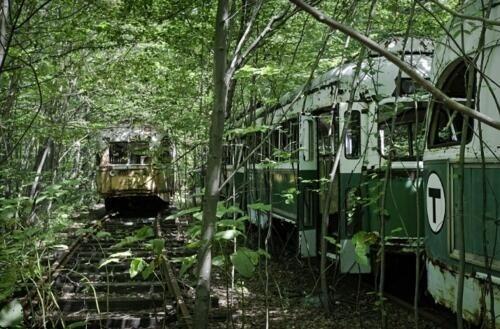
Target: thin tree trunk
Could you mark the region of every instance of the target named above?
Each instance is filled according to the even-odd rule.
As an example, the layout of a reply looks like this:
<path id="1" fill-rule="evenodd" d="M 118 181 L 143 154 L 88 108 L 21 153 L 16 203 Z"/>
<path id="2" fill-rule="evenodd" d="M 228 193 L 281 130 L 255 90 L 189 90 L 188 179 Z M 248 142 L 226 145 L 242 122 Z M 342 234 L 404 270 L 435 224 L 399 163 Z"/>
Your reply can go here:
<path id="1" fill-rule="evenodd" d="M 487 276 L 486 283 L 486 292 L 489 293 L 489 306 L 490 320 L 489 324 L 491 329 L 494 329 L 496 324 L 495 305 L 495 300 L 491 269 L 492 262 L 494 257 L 491 257 L 491 263 L 488 253 L 487 224 L 486 212 L 487 206 L 487 189 L 486 166 L 483 137 L 482 124 L 478 123 L 478 134 L 480 147 L 481 169 L 482 199 L 482 215 L 481 213 L 483 227 L 482 234 L 483 242 L 482 244 L 484 256 L 484 264 Z M 485 37 L 487 26 L 483 21 L 478 50 L 481 51 L 480 56 L 479 70 L 484 71 L 486 61 L 484 48 Z M 481 107 L 479 94 L 483 81 L 483 75 L 480 75 L 478 84 L 477 85 L 476 107 L 479 112 Z M 493 2 L 492 0 L 489 0 L 485 11 L 483 9 L 483 19 L 489 19 Z M 495 250 L 494 245 L 492 250 Z"/>
<path id="2" fill-rule="evenodd" d="M 51 148 L 51 143 L 50 138 L 47 142 L 47 143 L 36 171 L 36 175 L 30 191 L 30 198 L 34 198 L 36 193 L 37 189 L 40 179 L 42 171 Z"/>
<path id="3" fill-rule="evenodd" d="M 4 63 L 4 57 L 6 56 L 8 43 L 8 33 L 10 1 L 8 0 L 2 0 L 2 4 L 0 16 L 0 63 Z"/>
<path id="4" fill-rule="evenodd" d="M 212 240 L 215 233 L 216 210 L 219 197 L 219 187 L 222 157 L 222 150 L 224 123 L 227 104 L 228 88 L 229 82 L 226 70 L 227 56 L 227 39 L 229 23 L 229 0 L 219 0 L 216 19 L 214 53 L 214 106 L 211 119 L 207 165 L 207 171 L 205 179 L 205 189 L 203 211 L 202 243 L 197 256 L 198 262 L 197 268 L 198 278 L 196 289 L 196 297 L 194 315 L 194 329 L 207 328 L 210 300 L 210 286 L 212 258 L 211 251 Z"/>
<path id="5" fill-rule="evenodd" d="M 464 115 L 461 132 L 461 139 L 459 155 L 458 188 L 459 186 L 458 201 L 458 216 L 454 219 L 458 220 L 457 231 L 457 245 L 459 253 L 458 280 L 456 303 L 457 329 L 463 329 L 463 299 L 464 295 L 465 273 L 465 217 L 464 210 L 465 182 L 464 178 L 465 170 L 465 148 L 467 141 L 469 117 Z M 472 66 L 469 66 L 466 75 L 467 100 L 466 103 L 468 107 L 473 106 L 472 101 L 475 78 L 474 79 L 475 71 Z"/>

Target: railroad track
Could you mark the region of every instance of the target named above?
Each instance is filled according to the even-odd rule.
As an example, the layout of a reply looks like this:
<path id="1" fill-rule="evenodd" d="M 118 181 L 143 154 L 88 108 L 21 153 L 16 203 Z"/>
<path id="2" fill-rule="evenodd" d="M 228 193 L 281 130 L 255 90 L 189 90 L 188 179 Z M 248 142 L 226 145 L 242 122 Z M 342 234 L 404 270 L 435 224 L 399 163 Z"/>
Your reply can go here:
<path id="1" fill-rule="evenodd" d="M 455 323 L 456 319 L 454 315 L 449 311 L 440 306 L 435 305 L 431 305 L 429 301 L 420 304 L 418 310 L 419 318 L 427 320 L 435 324 L 440 328 L 454 329 L 456 327 Z M 388 293 L 384 293 L 384 297 L 391 301 L 393 303 L 403 308 L 408 310 L 410 312 L 414 312 L 414 304 L 404 299 L 392 294 Z"/>
<path id="2" fill-rule="evenodd" d="M 179 286 L 176 276 L 177 269 L 170 261 L 171 257 L 184 256 L 193 252 L 184 248 L 183 230 L 188 221 L 166 220 L 164 214 L 150 217 L 125 217 L 118 214 L 107 215 L 98 221 L 82 236 L 72 243 L 69 249 L 54 265 L 51 274 L 45 279 L 47 287 L 43 304 L 40 298 L 27 298 L 31 300 L 39 300 L 30 307 L 37 310 L 36 316 L 32 317 L 36 327 L 59 328 L 155 328 L 170 327 L 191 328 L 191 321 L 188 308 L 184 300 L 186 291 Z M 149 265 L 154 264 L 154 269 L 148 276 L 143 275 Z M 39 290 L 31 294 L 42 297 Z"/>
<path id="3" fill-rule="evenodd" d="M 423 320 L 436 326 L 434 328 L 452 329 L 456 328 L 455 322 L 456 320 L 455 315 L 447 309 L 437 304 L 435 304 L 433 300 L 427 297 L 422 296 L 419 303 L 418 312 L 420 322 Z M 384 291 L 384 298 L 394 305 L 409 312 L 409 314 L 413 314 L 414 311 L 413 296 L 400 292 L 395 292 L 398 290 L 393 288 L 393 292 Z M 362 281 L 360 286 L 366 291 L 364 293 L 376 291 L 373 282 Z M 421 328 L 428 328 L 425 324 L 420 323 Z M 400 290 L 404 292 L 404 289 Z"/>

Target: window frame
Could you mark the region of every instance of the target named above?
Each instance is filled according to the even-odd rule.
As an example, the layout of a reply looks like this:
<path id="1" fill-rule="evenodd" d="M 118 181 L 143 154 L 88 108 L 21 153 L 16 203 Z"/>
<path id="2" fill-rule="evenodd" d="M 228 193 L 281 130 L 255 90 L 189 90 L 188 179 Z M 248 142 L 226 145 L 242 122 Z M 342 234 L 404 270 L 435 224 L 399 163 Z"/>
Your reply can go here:
<path id="1" fill-rule="evenodd" d="M 360 159 L 361 155 L 361 148 L 362 144 L 361 137 L 362 137 L 361 130 L 361 111 L 357 110 L 351 110 L 350 112 L 348 111 L 344 112 L 344 123 L 346 131 L 345 139 L 343 144 L 344 151 L 344 155 L 346 159 L 353 160 Z M 352 142 L 353 138 L 349 136 L 349 132 L 353 130 L 353 123 L 357 122 L 357 125 L 355 131 L 357 137 L 356 146 L 357 154 L 350 153 L 352 152 L 347 153 L 347 147 L 348 137 Z M 349 121 L 346 120 L 349 119 Z"/>
<path id="2" fill-rule="evenodd" d="M 444 104 L 433 99 L 429 108 L 431 113 L 428 136 L 427 137 L 427 149 L 437 149 L 452 146 L 456 146 L 461 144 L 461 131 L 462 127 L 460 127 L 460 134 L 458 135 L 457 141 L 447 141 L 439 142 L 437 141 L 439 124 L 439 115 L 443 112 L 449 116 L 449 121 L 455 113 L 461 119 L 460 123 L 463 125 L 464 115 L 445 106 Z M 470 69 L 474 69 L 473 76 L 473 87 L 471 100 L 471 107 L 475 108 L 475 99 L 477 95 L 477 71 L 471 66 L 467 67 L 467 63 L 463 58 L 459 58 L 448 65 L 439 78 L 437 86 L 446 94 L 449 95 L 452 91 L 446 90 L 447 84 L 458 76 L 457 70 L 464 70 L 464 74 L 471 74 L 466 70 Z M 468 126 L 466 140 L 466 144 L 469 144 L 473 140 L 475 126 L 473 118 L 467 117 Z M 461 92 L 462 97 L 457 97 L 454 94 L 451 98 L 465 104 L 467 100 L 467 77 L 464 77 L 464 88 L 465 94 Z M 453 125 L 453 121 L 449 124 Z"/>

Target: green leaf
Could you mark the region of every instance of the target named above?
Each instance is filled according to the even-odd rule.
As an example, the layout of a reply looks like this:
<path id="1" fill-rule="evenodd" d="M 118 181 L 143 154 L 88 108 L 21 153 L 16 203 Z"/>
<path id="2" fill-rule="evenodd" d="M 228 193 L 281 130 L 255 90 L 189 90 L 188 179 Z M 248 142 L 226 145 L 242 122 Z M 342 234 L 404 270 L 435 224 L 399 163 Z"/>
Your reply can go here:
<path id="1" fill-rule="evenodd" d="M 161 255 L 163 251 L 165 244 L 165 240 L 161 239 L 155 239 L 151 240 L 151 246 L 156 256 L 157 255 Z"/>
<path id="2" fill-rule="evenodd" d="M 86 327 L 87 326 L 87 322 L 85 321 L 78 321 L 80 322 L 75 322 L 70 324 L 65 327 L 65 328 L 70 329 Z"/>
<path id="3" fill-rule="evenodd" d="M 399 228 L 396 228 L 392 230 L 391 229 L 391 234 L 395 234 L 400 232 L 404 230 L 403 229 L 402 227 L 397 227 Z"/>
<path id="4" fill-rule="evenodd" d="M 134 244 L 140 241 L 142 241 L 150 237 L 154 236 L 154 233 L 152 228 L 148 226 L 145 226 L 135 231 L 133 236 L 128 236 L 124 238 L 118 243 L 110 247 L 113 249 L 121 248 L 127 246 Z"/>
<path id="5" fill-rule="evenodd" d="M 14 326 L 18 324 L 22 321 L 23 317 L 23 308 L 21 304 L 20 304 L 18 300 L 14 300 L 5 306 L 4 306 L 0 312 L 0 327 L 5 328 L 9 328 Z"/>
<path id="6" fill-rule="evenodd" d="M 219 218 L 222 218 L 224 215 L 229 214 L 236 213 L 243 214 L 243 212 L 239 207 L 233 206 L 226 208 L 222 202 L 219 202 L 218 204 L 217 211 L 217 215 L 215 215 Z"/>
<path id="7" fill-rule="evenodd" d="M 181 268 L 179 274 L 180 277 L 184 276 L 187 271 L 196 263 L 197 259 L 196 260 L 196 255 L 191 255 L 193 256 L 188 256 L 183 258 Z"/>
<path id="8" fill-rule="evenodd" d="M 201 243 L 201 242 L 202 241 L 196 240 L 191 242 L 187 244 L 186 243 L 186 248 L 191 249 L 198 249 L 200 247 Z"/>
<path id="9" fill-rule="evenodd" d="M 96 238 L 100 239 L 104 239 L 111 238 L 112 236 L 110 232 L 103 231 L 99 231 L 96 235 Z"/>
<path id="10" fill-rule="evenodd" d="M 200 207 L 192 207 L 194 208 L 190 208 L 178 211 L 177 213 L 170 215 L 165 219 L 169 220 L 176 219 L 176 218 L 198 212 L 200 211 Z"/>
<path id="11" fill-rule="evenodd" d="M 259 211 L 263 211 L 266 212 L 271 211 L 271 206 L 270 204 L 258 203 L 252 203 L 254 204 L 250 204 L 247 206 L 251 209 Z"/>
<path id="12" fill-rule="evenodd" d="M 241 231 L 244 231 L 245 227 L 244 222 L 244 220 L 236 220 L 226 219 L 224 220 L 220 220 L 216 223 L 218 227 L 222 227 L 229 228 L 237 229 Z M 246 220 L 249 218 L 245 219 Z"/>
<path id="13" fill-rule="evenodd" d="M 359 264 L 364 265 L 368 265 L 368 259 L 367 255 L 370 249 L 370 246 L 374 244 L 377 241 L 378 237 L 375 233 L 371 232 L 360 231 L 353 235 L 352 241 L 355 247 L 356 260 Z"/>
<path id="14" fill-rule="evenodd" d="M 193 216 L 193 218 L 194 218 L 199 221 L 202 221 L 202 215 L 203 217 L 201 210 L 200 212 L 196 212 Z"/>
<path id="15" fill-rule="evenodd" d="M 201 224 L 195 224 L 197 225 L 193 225 L 187 232 L 188 236 L 193 239 L 194 238 L 198 237 L 201 233 L 202 228 Z"/>
<path id="16" fill-rule="evenodd" d="M 221 255 L 217 255 L 219 256 L 215 256 L 212 260 L 212 265 L 218 267 L 223 267 L 225 263 L 225 256 Z"/>
<path id="17" fill-rule="evenodd" d="M 129 273 L 131 278 L 133 278 L 143 270 L 147 264 L 146 263 L 142 258 L 134 258 L 131 262 L 129 269 Z"/>
<path id="18" fill-rule="evenodd" d="M 245 277 L 250 278 L 253 274 L 255 269 L 255 265 L 252 260 L 252 256 L 246 251 L 241 248 L 234 253 L 230 256 L 231 262 L 235 267 L 238 273 Z"/>
<path id="19" fill-rule="evenodd" d="M 148 238 L 154 236 L 154 234 L 153 229 L 149 226 L 145 226 L 135 232 L 134 235 L 137 239 L 143 240 Z"/>
<path id="20" fill-rule="evenodd" d="M 155 266 L 155 262 L 153 261 L 151 261 L 145 268 L 142 272 L 141 274 L 143 279 L 148 279 L 150 275 L 154 272 Z"/>
<path id="21" fill-rule="evenodd" d="M 228 229 L 230 230 L 221 231 L 216 233 L 214 237 L 215 240 L 221 240 L 219 239 L 227 240 L 231 240 L 235 238 L 240 235 L 245 235 L 239 231 L 235 229 Z"/>

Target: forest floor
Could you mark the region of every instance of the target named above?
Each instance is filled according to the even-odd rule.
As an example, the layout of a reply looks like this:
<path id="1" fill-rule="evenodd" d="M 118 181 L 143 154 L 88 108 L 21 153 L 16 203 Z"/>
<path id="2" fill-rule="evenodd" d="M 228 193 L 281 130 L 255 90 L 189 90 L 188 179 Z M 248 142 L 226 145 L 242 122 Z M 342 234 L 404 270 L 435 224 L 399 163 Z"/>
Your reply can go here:
<path id="1" fill-rule="evenodd" d="M 358 276 L 351 275 L 343 277 L 336 286 L 335 300 L 332 311 L 328 314 L 324 312 L 317 293 L 312 293 L 319 291 L 319 278 L 316 269 L 319 264 L 312 264 L 305 260 L 300 260 L 292 256 L 290 257 L 273 257 L 268 264 L 268 296 L 266 300 L 266 273 L 264 265 L 254 277 L 243 282 L 233 290 L 227 288 L 225 276 L 219 272 L 215 271 L 213 286 L 215 294 L 219 297 L 219 305 L 222 310 L 227 310 L 228 294 L 232 300 L 230 323 L 223 321 L 211 321 L 211 328 L 266 328 L 266 308 L 268 316 L 269 328 L 306 328 L 310 329 L 321 328 L 380 328 L 380 312 L 377 295 L 369 289 L 366 283 L 360 285 L 358 290 Z M 403 307 L 398 304 L 388 301 L 386 305 L 387 318 L 388 322 L 387 328 L 415 328 L 413 311 Z M 453 323 L 446 321 L 439 324 L 421 318 L 419 329 L 453 328 Z"/>

